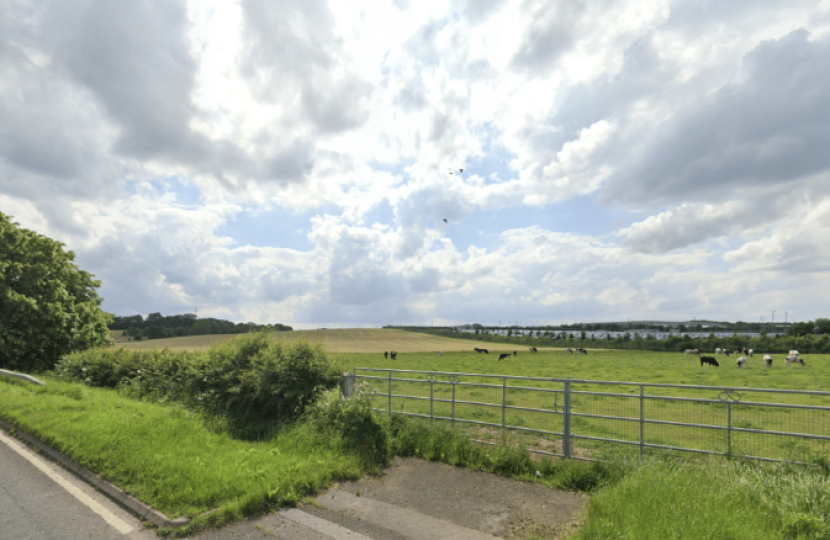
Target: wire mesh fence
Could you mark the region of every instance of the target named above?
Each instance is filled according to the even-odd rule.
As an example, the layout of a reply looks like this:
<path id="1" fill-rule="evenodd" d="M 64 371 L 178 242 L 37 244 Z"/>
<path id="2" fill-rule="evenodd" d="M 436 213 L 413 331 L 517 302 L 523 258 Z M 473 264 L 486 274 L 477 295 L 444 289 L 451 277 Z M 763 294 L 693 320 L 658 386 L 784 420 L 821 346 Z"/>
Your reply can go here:
<path id="1" fill-rule="evenodd" d="M 830 392 L 561 379 L 369 368 L 355 368 L 355 379 L 370 384 L 375 411 L 421 417 L 466 427 L 475 440 L 493 445 L 507 433 L 515 443 L 534 453 L 583 459 L 599 459 L 609 451 L 640 456 L 674 451 L 716 455 L 738 455 L 760 460 L 806 462 L 830 457 Z"/>

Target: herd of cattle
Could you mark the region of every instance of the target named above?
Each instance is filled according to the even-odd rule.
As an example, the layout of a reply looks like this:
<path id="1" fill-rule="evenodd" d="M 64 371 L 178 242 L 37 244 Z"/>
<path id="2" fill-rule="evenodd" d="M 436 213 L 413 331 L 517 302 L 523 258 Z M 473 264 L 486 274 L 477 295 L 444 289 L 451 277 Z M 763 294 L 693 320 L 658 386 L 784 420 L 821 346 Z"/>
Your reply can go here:
<path id="1" fill-rule="evenodd" d="M 712 367 L 719 367 L 720 365 L 716 358 L 709 356 L 701 356 L 699 349 L 686 349 L 683 355 L 691 355 L 699 357 L 701 366 L 708 365 Z M 747 357 L 752 358 L 756 352 L 752 349 L 741 348 L 743 349 L 734 349 L 733 354 L 738 355 L 746 355 L 738 358 L 736 362 L 736 367 L 740 369 L 747 365 Z M 795 363 L 805 367 L 805 362 L 797 350 L 790 350 L 785 359 L 786 365 Z M 767 369 L 772 368 L 773 358 L 770 354 L 763 356 L 764 364 Z M 397 356 L 396 350 L 389 352 L 384 352 L 384 358 L 389 359 L 396 360 Z M 716 348 L 715 355 L 725 354 L 727 357 L 731 354 L 726 350 L 721 348 Z M 500 353 L 498 361 L 510 359 L 511 353 Z M 489 349 L 475 348 L 473 350 L 480 354 L 489 354 Z M 587 350 L 583 348 L 576 348 L 575 352 L 587 355 Z M 529 347 L 530 353 L 538 353 L 537 347 Z M 574 353 L 574 349 L 568 348 L 565 350 L 570 354 Z M 517 356 L 518 352 L 514 350 L 511 356 Z M 443 351 L 439 351 L 439 355 L 443 356 Z"/>
<path id="2" fill-rule="evenodd" d="M 701 366 L 708 365 L 714 367 L 720 366 L 716 358 L 709 356 L 701 356 L 699 349 L 686 349 L 683 355 L 691 355 L 698 356 L 700 360 Z M 743 349 L 734 349 L 733 354 L 738 355 L 747 355 L 739 357 L 736 361 L 736 367 L 740 369 L 747 365 L 747 357 L 752 358 L 756 352 L 752 349 L 741 348 Z M 805 367 L 805 362 L 797 350 L 790 350 L 785 359 L 786 366 L 795 363 Z M 773 357 L 768 354 L 763 356 L 764 364 L 767 369 L 772 369 Z M 728 358 L 729 353 L 726 349 L 716 348 L 715 355 L 725 354 Z"/>

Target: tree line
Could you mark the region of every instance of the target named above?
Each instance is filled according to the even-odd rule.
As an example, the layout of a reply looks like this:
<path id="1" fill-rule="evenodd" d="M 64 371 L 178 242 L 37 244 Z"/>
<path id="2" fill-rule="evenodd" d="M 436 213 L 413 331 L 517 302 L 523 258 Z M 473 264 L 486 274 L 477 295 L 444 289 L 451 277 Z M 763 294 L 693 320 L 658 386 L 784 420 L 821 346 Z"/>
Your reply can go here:
<path id="1" fill-rule="evenodd" d="M 273 324 L 239 323 L 213 318 L 199 318 L 194 314 L 184 314 L 165 316 L 158 313 L 150 313 L 145 319 L 142 315 L 122 316 L 114 316 L 114 320 L 108 326 L 110 330 L 123 330 L 125 335 L 135 340 L 156 339 L 194 335 L 221 334 L 238 334 L 265 331 L 293 331 L 292 327 L 278 323 Z"/>
<path id="2" fill-rule="evenodd" d="M 661 340 L 653 338 L 647 333 L 625 333 L 617 337 L 591 338 L 586 331 L 573 332 L 537 331 L 531 336 L 507 336 L 490 332 L 485 329 L 476 328 L 475 333 L 461 332 L 451 327 L 395 327 L 399 329 L 448 337 L 527 346 L 570 348 L 579 347 L 609 349 L 629 349 L 680 352 L 689 349 L 712 352 L 718 347 L 730 351 L 742 348 L 752 349 L 765 354 L 785 353 L 793 349 L 798 350 L 803 354 L 830 353 L 830 325 L 827 332 L 822 334 L 799 332 L 771 337 L 763 329 L 759 336 L 752 338 L 735 333 L 731 336 L 717 336 L 713 334 L 703 338 L 697 338 L 687 335 L 676 335 Z M 822 327 L 830 319 L 817 319 L 806 324 L 812 329 Z"/>

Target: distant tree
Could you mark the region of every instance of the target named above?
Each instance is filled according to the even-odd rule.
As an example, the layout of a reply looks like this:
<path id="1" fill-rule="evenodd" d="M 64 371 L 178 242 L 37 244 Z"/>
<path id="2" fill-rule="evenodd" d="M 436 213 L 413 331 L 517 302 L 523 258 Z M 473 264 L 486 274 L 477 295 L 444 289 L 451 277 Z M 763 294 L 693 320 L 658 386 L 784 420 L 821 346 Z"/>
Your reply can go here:
<path id="1" fill-rule="evenodd" d="M 814 333 L 821 334 L 830 334 L 830 319 L 826 318 L 817 318 L 814 323 Z"/>
<path id="2" fill-rule="evenodd" d="M 102 301 L 95 290 L 101 284 L 90 274 L 80 269 L 73 263 L 75 256 L 72 251 L 64 251 L 62 243 L 23 228 L 0 211 L 0 367 L 25 371 L 49 370 L 64 355 L 74 351 L 112 343 L 107 325 L 114 318 L 99 307 Z"/>

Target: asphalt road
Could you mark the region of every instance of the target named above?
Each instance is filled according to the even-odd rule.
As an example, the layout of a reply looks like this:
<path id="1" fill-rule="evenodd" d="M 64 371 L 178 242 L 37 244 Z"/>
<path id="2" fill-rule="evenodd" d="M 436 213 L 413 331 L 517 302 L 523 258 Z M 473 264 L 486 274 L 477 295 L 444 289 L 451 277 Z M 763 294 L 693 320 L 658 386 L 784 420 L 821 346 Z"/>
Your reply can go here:
<path id="1" fill-rule="evenodd" d="M 143 529 L 139 520 L 96 491 L 90 486 L 56 464 L 38 455 L 19 441 L 10 437 L 5 431 L 0 430 L 0 538 L 11 540 L 148 540 L 157 538 L 153 531 Z M 93 510 L 63 486 L 68 486 L 99 509 L 110 512 L 109 519 L 124 530 L 126 524 L 132 531 L 123 533 Z M 46 469 L 40 469 L 19 452 L 26 454 Z M 57 476 L 53 478 L 48 475 L 48 471 Z"/>

